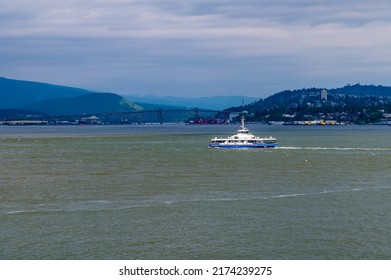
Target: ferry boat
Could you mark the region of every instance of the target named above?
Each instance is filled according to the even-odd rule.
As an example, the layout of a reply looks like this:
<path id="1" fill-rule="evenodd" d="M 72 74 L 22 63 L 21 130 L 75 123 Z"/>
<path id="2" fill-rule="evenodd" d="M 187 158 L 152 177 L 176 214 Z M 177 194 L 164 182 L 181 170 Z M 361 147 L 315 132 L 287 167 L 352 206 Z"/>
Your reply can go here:
<path id="1" fill-rule="evenodd" d="M 242 116 L 240 129 L 238 129 L 237 134 L 226 138 L 221 138 L 215 137 L 210 140 L 209 147 L 218 148 L 232 148 L 236 149 L 241 148 L 273 148 L 278 146 L 277 139 L 271 136 L 267 137 L 261 137 L 255 136 L 246 128 L 244 123 L 246 119 Z"/>

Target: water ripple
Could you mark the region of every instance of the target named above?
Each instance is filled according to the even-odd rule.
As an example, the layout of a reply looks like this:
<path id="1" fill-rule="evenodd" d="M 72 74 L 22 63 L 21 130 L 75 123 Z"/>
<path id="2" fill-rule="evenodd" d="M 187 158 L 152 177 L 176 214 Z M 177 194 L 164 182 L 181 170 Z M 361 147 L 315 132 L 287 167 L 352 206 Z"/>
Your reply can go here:
<path id="1" fill-rule="evenodd" d="M 276 149 L 281 150 L 328 150 L 347 151 L 391 151 L 391 148 L 375 148 L 355 147 L 342 147 L 344 148 L 338 147 L 295 147 L 281 146 L 276 148 Z"/>
<path id="2" fill-rule="evenodd" d="M 25 209 L 20 209 L 1 211 L 0 215 L 10 215 L 35 213 L 52 212 L 66 212 L 89 211 L 123 210 L 135 208 L 143 208 L 161 206 L 168 206 L 176 204 L 208 202 L 228 202 L 252 200 L 259 200 L 282 199 L 309 196 L 326 195 L 336 193 L 383 190 L 386 189 L 391 189 L 391 186 L 381 186 L 377 187 L 367 187 L 343 189 L 339 189 L 327 190 L 316 192 L 293 193 L 287 194 L 278 194 L 267 196 L 237 197 L 230 197 L 210 198 L 206 197 L 190 199 L 170 199 L 172 200 L 158 198 L 149 200 L 131 201 L 83 201 L 76 203 L 72 203 L 61 205 L 52 204 L 46 205 L 41 204 Z"/>

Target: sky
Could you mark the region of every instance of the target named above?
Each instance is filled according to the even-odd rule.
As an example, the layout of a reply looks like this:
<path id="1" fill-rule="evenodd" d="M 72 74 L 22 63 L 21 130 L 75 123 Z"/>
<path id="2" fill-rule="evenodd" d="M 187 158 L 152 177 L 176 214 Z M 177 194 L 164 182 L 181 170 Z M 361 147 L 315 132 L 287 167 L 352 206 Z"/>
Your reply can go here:
<path id="1" fill-rule="evenodd" d="M 0 76 L 15 79 L 37 81 L 128 95 L 182 96 L 186 97 L 240 95 L 266 97 L 283 90 L 314 87 L 325 88 L 334 88 L 356 83 L 390 85 L 391 61 L 391 1 L 385 0 L 162 0 L 0 0 Z"/>

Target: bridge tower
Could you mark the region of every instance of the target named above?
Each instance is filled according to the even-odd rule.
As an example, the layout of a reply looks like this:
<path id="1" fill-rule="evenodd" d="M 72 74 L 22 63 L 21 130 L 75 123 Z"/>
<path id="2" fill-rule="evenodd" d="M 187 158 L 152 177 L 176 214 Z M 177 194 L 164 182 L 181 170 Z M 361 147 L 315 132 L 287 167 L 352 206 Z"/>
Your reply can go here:
<path id="1" fill-rule="evenodd" d="M 162 126 L 163 123 L 163 113 L 162 108 L 159 108 L 157 112 L 157 116 L 159 121 Z"/>
<path id="2" fill-rule="evenodd" d="M 197 123 L 198 123 L 199 119 L 200 119 L 199 114 L 199 108 L 194 108 L 194 122 Z"/>

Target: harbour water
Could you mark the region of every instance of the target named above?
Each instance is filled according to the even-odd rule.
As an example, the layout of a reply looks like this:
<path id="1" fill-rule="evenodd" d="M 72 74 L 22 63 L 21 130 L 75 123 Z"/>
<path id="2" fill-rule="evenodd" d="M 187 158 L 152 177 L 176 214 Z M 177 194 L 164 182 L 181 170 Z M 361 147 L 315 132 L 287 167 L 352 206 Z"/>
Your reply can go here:
<path id="1" fill-rule="evenodd" d="M 232 135 L 238 127 L 233 125 L 211 126 L 188 126 L 177 124 L 172 125 L 118 126 L 0 127 L 0 259 L 332 259 L 391 259 L 391 128 L 387 126 L 361 126 L 311 127 L 246 125 L 256 136 L 275 136 L 281 145 L 275 149 L 228 150 L 207 148 L 211 137 Z"/>

